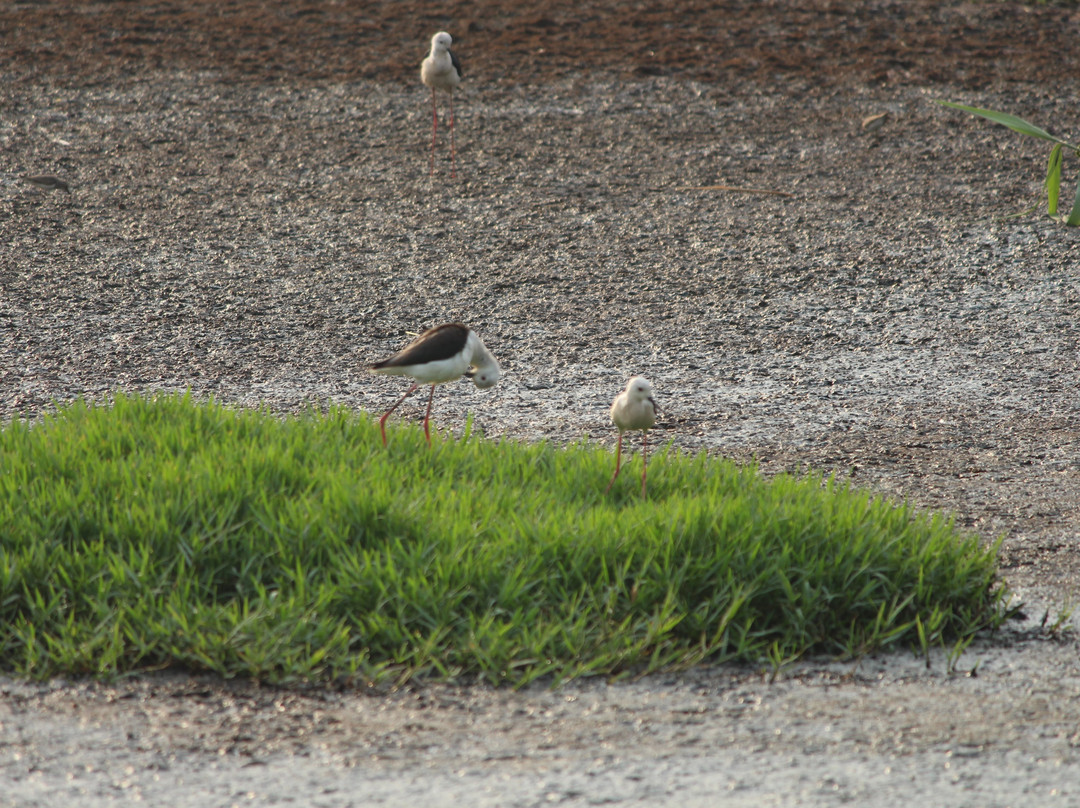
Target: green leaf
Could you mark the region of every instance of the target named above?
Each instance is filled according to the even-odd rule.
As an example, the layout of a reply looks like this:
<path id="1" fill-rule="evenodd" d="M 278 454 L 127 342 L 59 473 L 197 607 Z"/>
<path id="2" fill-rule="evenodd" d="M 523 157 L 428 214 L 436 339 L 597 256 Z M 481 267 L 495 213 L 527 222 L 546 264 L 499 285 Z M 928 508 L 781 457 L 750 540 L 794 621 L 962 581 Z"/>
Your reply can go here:
<path id="1" fill-rule="evenodd" d="M 1060 181 L 1063 161 L 1061 144 L 1056 144 L 1051 151 L 1045 184 L 1048 198 L 1048 214 L 1052 216 L 1056 215 L 1057 211 L 1060 188 Z"/>
<path id="2" fill-rule="evenodd" d="M 1077 191 L 1073 207 L 1070 215 L 1066 223 L 1069 226 L 1080 226 L 1080 183 L 1078 183 Z"/>
<path id="3" fill-rule="evenodd" d="M 1020 133 L 1040 138 L 1054 143 L 1066 145 L 1075 148 L 1068 143 L 1017 116 L 1006 113 L 958 104 L 940 100 L 936 100 L 939 104 L 971 113 L 985 118 L 993 122 L 1003 125 Z"/>

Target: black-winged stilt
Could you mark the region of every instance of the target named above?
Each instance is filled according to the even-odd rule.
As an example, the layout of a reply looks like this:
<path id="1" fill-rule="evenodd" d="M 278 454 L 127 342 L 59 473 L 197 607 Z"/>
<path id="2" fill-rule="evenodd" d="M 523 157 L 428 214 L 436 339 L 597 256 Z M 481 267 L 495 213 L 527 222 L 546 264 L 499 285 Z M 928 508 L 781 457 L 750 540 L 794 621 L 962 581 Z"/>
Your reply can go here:
<path id="1" fill-rule="evenodd" d="M 422 384 L 431 384 L 431 391 L 424 421 L 425 434 L 430 445 L 429 423 L 435 386 L 468 376 L 478 388 L 485 389 L 494 386 L 500 377 L 501 371 L 499 364 L 480 339 L 471 329 L 460 323 L 448 323 L 426 330 L 401 350 L 387 359 L 371 364 L 370 369 L 377 373 L 410 376 L 415 383 L 380 419 L 380 428 L 384 445 L 386 445 L 385 422 L 391 413 L 413 392 Z"/>
<path id="2" fill-rule="evenodd" d="M 618 439 L 615 471 L 604 493 L 609 491 L 620 471 L 621 447 L 624 432 L 630 430 L 641 430 L 643 434 L 643 453 L 642 496 L 646 496 L 647 450 L 647 432 L 654 425 L 658 409 L 653 396 L 653 387 L 647 379 L 637 376 L 630 379 L 624 391 L 615 398 L 610 410 L 611 420 L 618 430 Z"/>
<path id="3" fill-rule="evenodd" d="M 461 64 L 455 54 L 450 51 L 452 37 L 447 32 L 438 32 L 432 38 L 430 52 L 421 64 L 421 77 L 424 84 L 432 89 L 433 127 L 429 176 L 433 176 L 437 125 L 436 90 L 446 91 L 450 96 L 449 104 L 450 112 L 449 125 L 451 137 L 451 178 L 455 177 L 455 158 L 453 93 L 460 83 L 462 76 Z"/>

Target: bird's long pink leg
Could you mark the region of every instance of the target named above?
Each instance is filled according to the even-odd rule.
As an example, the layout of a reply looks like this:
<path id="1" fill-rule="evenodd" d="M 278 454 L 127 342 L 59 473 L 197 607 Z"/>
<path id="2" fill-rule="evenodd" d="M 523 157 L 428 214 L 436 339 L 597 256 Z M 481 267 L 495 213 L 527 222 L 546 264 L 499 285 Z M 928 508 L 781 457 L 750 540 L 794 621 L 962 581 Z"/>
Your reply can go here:
<path id="1" fill-rule="evenodd" d="M 419 384 L 413 384 L 407 392 L 388 410 L 384 413 L 379 422 L 383 445 L 386 446 L 387 442 L 385 431 L 385 423 L 390 414 L 413 392 L 418 388 Z"/>
<path id="2" fill-rule="evenodd" d="M 429 170 L 429 177 L 433 176 L 436 143 L 437 123 L 437 113 L 436 92 L 433 87 L 432 92 L 433 120 L 433 126 L 431 152 Z"/>
<path id="3" fill-rule="evenodd" d="M 647 462 L 647 430 L 643 430 L 643 462 L 642 485 L 642 493 L 643 499 L 646 495 L 646 484 Z"/>
<path id="4" fill-rule="evenodd" d="M 623 433 L 620 429 L 618 437 L 615 471 L 604 493 L 607 494 L 612 486 L 620 471 L 621 449 L 621 445 Z"/>
<path id="5" fill-rule="evenodd" d="M 427 410 L 424 421 L 424 429 L 429 447 L 431 443 L 429 428 L 429 421 L 432 408 L 433 396 L 435 389 L 435 385 L 432 383 Z"/>
<path id="6" fill-rule="evenodd" d="M 452 90 L 450 93 L 450 124 L 449 122 L 451 138 L 451 178 L 455 178 L 456 158 L 456 153 L 454 133 L 454 119 L 453 96 Z"/>

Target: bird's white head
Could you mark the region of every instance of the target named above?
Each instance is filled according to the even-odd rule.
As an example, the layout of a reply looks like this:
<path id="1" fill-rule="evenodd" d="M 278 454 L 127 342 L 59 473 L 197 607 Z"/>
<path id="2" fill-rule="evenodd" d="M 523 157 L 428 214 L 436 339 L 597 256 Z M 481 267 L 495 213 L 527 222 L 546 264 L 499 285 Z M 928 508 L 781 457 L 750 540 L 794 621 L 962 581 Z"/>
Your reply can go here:
<path id="1" fill-rule="evenodd" d="M 446 32 L 439 32 L 432 36 L 431 45 L 432 52 L 444 51 L 448 51 L 452 44 L 452 38 L 450 34 Z"/>
<path id="2" fill-rule="evenodd" d="M 652 399 L 654 394 L 653 386 L 646 378 L 639 376 L 635 376 L 630 379 L 627 385 L 625 393 L 628 398 L 637 401 L 643 401 Z"/>
<path id="3" fill-rule="evenodd" d="M 501 369 L 498 362 L 477 335 L 470 330 L 466 350 L 470 358 L 470 368 L 468 376 L 479 389 L 486 389 L 492 387 L 497 383 L 501 375 Z"/>
<path id="4" fill-rule="evenodd" d="M 497 362 L 476 367 L 470 376 L 473 382 L 479 389 L 486 389 L 494 386 L 498 381 L 501 375 L 501 370 Z"/>

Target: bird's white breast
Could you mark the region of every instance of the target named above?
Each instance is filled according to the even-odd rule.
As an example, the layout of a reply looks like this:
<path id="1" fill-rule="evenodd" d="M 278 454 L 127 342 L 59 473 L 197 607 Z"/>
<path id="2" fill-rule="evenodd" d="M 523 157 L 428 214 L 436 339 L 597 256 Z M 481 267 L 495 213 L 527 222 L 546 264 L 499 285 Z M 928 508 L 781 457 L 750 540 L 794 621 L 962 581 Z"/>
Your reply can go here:
<path id="1" fill-rule="evenodd" d="M 621 396 L 616 401 L 611 410 L 611 420 L 622 431 L 648 429 L 655 424 L 655 410 L 653 404 L 649 401 L 634 401 L 625 399 Z"/>
<path id="2" fill-rule="evenodd" d="M 435 89 L 451 91 L 460 84 L 460 78 L 452 63 L 449 53 L 445 51 L 435 51 L 423 60 L 421 70 L 421 77 L 424 84 Z"/>
<path id="3" fill-rule="evenodd" d="M 431 361 L 417 365 L 406 365 L 386 368 L 380 371 L 388 375 L 407 375 L 424 384 L 437 384 L 452 381 L 462 377 L 470 365 L 470 356 L 462 352 L 452 357 L 445 359 Z"/>

